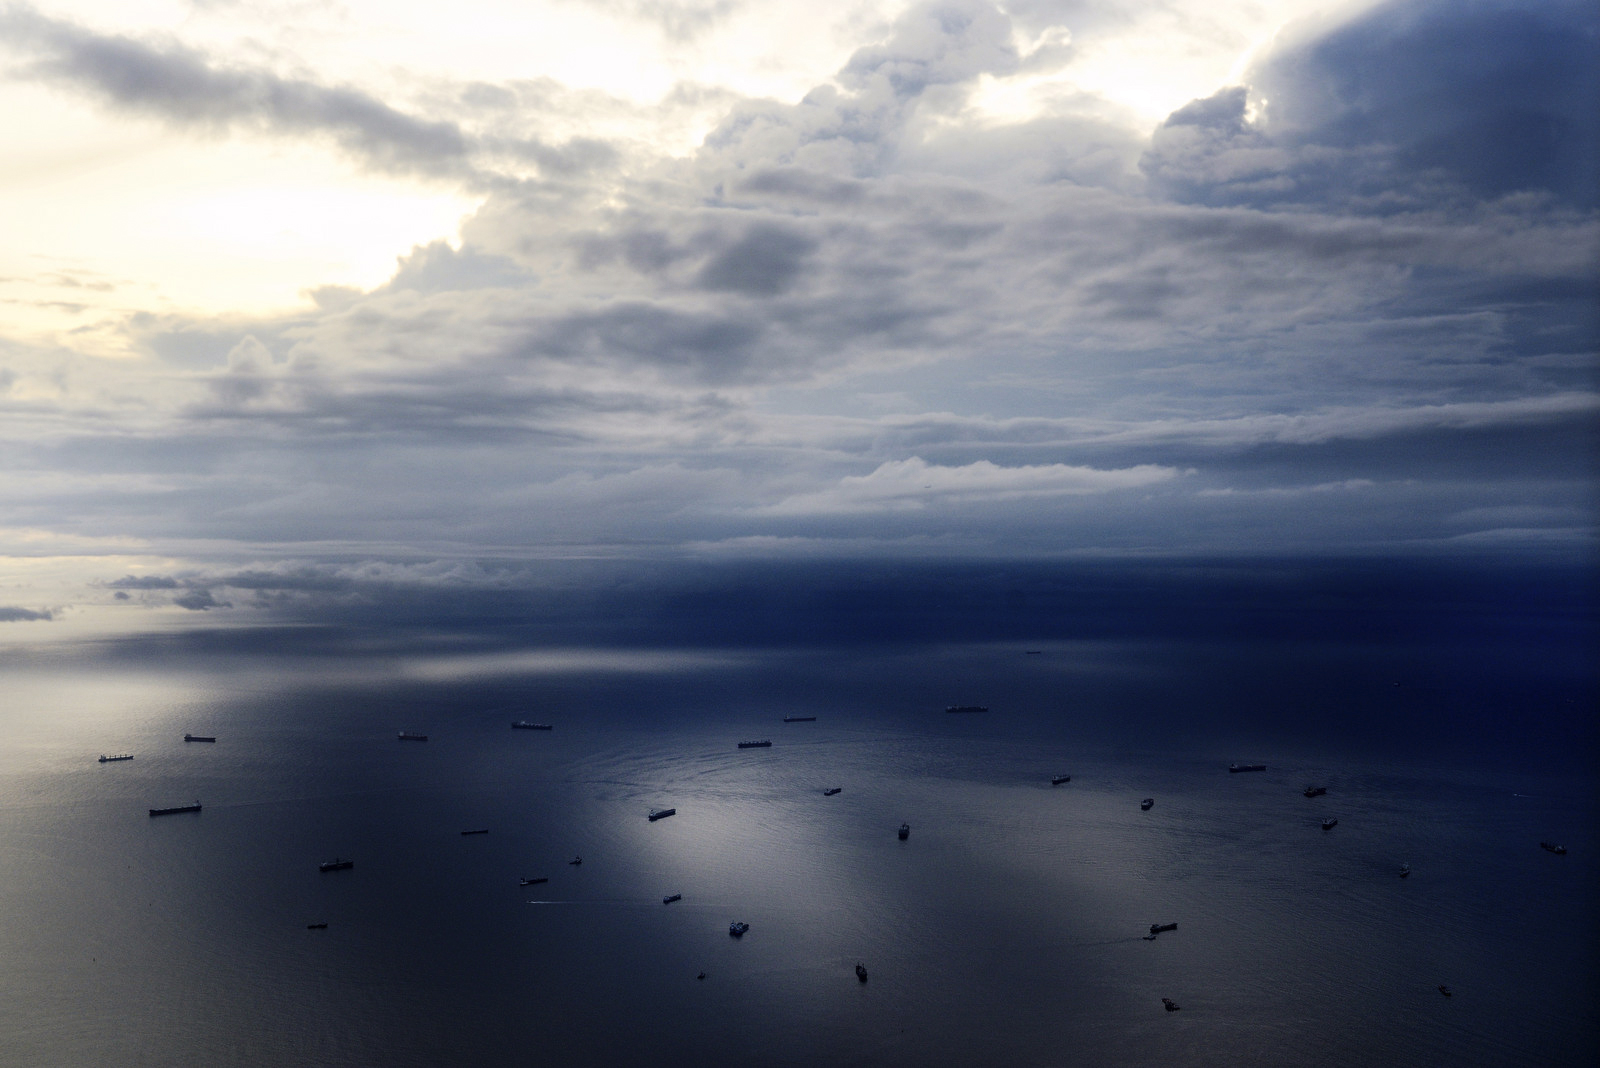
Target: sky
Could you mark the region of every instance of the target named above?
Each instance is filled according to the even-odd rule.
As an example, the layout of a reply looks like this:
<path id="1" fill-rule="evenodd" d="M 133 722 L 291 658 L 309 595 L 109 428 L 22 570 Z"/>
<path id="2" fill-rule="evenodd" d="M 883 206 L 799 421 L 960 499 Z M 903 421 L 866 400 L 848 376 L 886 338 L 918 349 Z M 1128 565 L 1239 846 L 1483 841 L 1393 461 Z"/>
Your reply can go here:
<path id="1" fill-rule="evenodd" d="M 1282 561 L 1372 561 L 1473 572 L 1529 566 L 1593 580 L 1596 542 L 1597 285 L 1600 281 L 1600 12 L 1587 0 L 1068 0 L 758 3 L 741 0 L 350 0 L 0 0 L 0 645 L 28 645 L 129 633 L 435 614 L 508 618 L 606 590 L 609 613 L 634 589 L 737 591 L 871 574 L 851 595 L 930 609 L 916 589 L 939 575 L 976 597 L 988 565 L 1023 574 L 1224 564 L 1278 579 Z"/>

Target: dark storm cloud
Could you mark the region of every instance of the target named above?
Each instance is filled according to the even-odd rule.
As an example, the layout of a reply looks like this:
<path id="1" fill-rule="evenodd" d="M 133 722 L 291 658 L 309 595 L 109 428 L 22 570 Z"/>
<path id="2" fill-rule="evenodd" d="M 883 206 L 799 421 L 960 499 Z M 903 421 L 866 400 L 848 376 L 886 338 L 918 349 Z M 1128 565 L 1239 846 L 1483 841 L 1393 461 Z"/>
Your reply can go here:
<path id="1" fill-rule="evenodd" d="M 53 19 L 21 4 L 0 10 L 1 43 L 22 56 L 18 74 L 91 94 L 118 108 L 149 114 L 181 126 L 217 129 L 256 128 L 284 135 L 328 135 L 345 150 L 379 169 L 470 176 L 477 171 L 472 158 L 487 148 L 526 159 L 552 174 L 572 175 L 614 159 L 612 149 L 593 139 L 580 139 L 565 145 L 548 145 L 535 138 L 498 139 L 486 144 L 454 123 L 405 114 L 362 90 L 289 77 L 264 69 L 215 63 L 200 51 L 172 42 L 155 44 L 124 36 L 97 33 L 69 22 Z"/>
<path id="2" fill-rule="evenodd" d="M 53 613 L 48 610 L 33 610 L 12 606 L 0 606 L 0 622 L 52 621 Z"/>
<path id="3" fill-rule="evenodd" d="M 816 243 L 804 234 L 771 224 L 758 224 L 749 228 L 738 240 L 709 259 L 696 277 L 698 285 L 707 290 L 737 292 L 752 296 L 775 296 L 791 286 L 801 271 L 805 257 L 816 248 Z"/>
<path id="4" fill-rule="evenodd" d="M 213 608 L 223 608 L 232 607 L 231 603 L 217 601 L 209 589 L 199 588 L 173 598 L 172 604 L 190 611 L 207 611 Z"/>
<path id="5" fill-rule="evenodd" d="M 1334 202 L 1369 211 L 1413 210 L 1466 197 L 1484 199 L 1522 192 L 1544 193 L 1585 209 L 1600 203 L 1600 130 L 1593 119 L 1600 92 L 1600 9 L 1582 0 L 1472 0 L 1388 0 L 1334 30 L 1304 39 L 1289 35 L 1250 76 L 1249 97 L 1263 104 L 1259 120 L 1246 122 L 1247 90 L 1233 86 L 1172 113 L 1141 164 L 1159 188 L 1174 198 L 1200 203 L 1265 205 Z"/>

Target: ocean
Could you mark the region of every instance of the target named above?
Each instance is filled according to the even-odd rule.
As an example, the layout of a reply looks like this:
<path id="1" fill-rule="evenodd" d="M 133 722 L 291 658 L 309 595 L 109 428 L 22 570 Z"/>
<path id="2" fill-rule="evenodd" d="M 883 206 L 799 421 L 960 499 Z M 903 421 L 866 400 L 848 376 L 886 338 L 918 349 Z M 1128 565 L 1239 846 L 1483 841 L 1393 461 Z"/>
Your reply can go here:
<path id="1" fill-rule="evenodd" d="M 0 790 L 0 1061 L 9 1066 L 592 1064 L 799 1065 L 1590 1065 L 1598 1048 L 1595 787 L 1583 688 L 1455 668 L 1472 661 L 1310 642 L 1284 649 L 1189 642 L 911 645 L 882 650 L 565 651 L 489 656 L 206 658 L 153 670 L 127 662 L 45 657 L 7 665 Z M 199 799 L 202 812 L 151 818 L 147 809 Z M 519 718 L 553 724 L 551 732 L 511 730 Z M 1231 762 L 1264 762 L 1265 772 L 1228 773 Z M 949 704 L 984 704 L 984 713 L 949 715 Z M 351 870 L 319 872 L 334 857 L 354 860 Z"/>

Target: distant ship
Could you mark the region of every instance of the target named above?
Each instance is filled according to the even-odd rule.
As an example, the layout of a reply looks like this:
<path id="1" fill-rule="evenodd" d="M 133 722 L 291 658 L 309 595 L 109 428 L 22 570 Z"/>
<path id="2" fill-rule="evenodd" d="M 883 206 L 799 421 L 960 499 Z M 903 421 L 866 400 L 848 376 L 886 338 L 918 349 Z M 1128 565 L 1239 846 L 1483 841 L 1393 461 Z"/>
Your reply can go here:
<path id="1" fill-rule="evenodd" d="M 1150 934 L 1155 935 L 1164 932 L 1176 930 L 1179 925 L 1175 922 L 1163 924 L 1154 924 L 1150 925 L 1149 930 Z"/>
<path id="2" fill-rule="evenodd" d="M 1322 830 L 1330 830 L 1338 824 L 1338 819 L 1330 817 L 1324 819 L 1321 824 Z"/>
<path id="3" fill-rule="evenodd" d="M 488 833 L 488 828 L 478 828 L 474 829 L 463 830 L 459 833 L 463 836 L 476 835 L 483 835 Z"/>
<path id="4" fill-rule="evenodd" d="M 909 823 L 903 823 L 898 830 L 898 838 L 903 841 L 909 838 L 910 828 Z"/>
<path id="5" fill-rule="evenodd" d="M 1407 878 L 1411 873 L 1411 868 L 1409 863 L 1403 863 L 1400 868 L 1399 873 L 1399 878 Z"/>
<path id="6" fill-rule="evenodd" d="M 1154 806 L 1154 798 L 1146 798 L 1140 803 L 1141 810 L 1147 811 Z"/>
<path id="7" fill-rule="evenodd" d="M 865 983 L 868 979 L 868 975 L 867 971 L 861 963 L 857 962 L 855 966 L 855 972 L 859 981 Z"/>
<path id="8" fill-rule="evenodd" d="M 651 809 L 647 818 L 651 821 L 655 821 L 676 814 L 676 808 L 667 808 L 665 809 Z"/>
<path id="9" fill-rule="evenodd" d="M 823 796 L 832 796 L 838 794 L 842 791 L 842 788 L 827 788 L 823 790 Z"/>
<path id="10" fill-rule="evenodd" d="M 337 858 L 331 861 L 319 863 L 319 871 L 324 872 L 328 872 L 342 870 L 347 870 L 353 868 L 353 860 L 347 860 Z"/>
<path id="11" fill-rule="evenodd" d="M 424 733 L 409 731 L 398 731 L 398 740 L 428 741 L 428 735 Z"/>
<path id="12" fill-rule="evenodd" d="M 1230 764 L 1228 771 L 1233 773 L 1242 772 L 1265 771 L 1267 766 L 1263 764 Z"/>
<path id="13" fill-rule="evenodd" d="M 1564 855 L 1568 852 L 1564 846 L 1548 841 L 1541 841 L 1540 847 L 1552 853 L 1560 855 Z"/>
<path id="14" fill-rule="evenodd" d="M 816 721 L 817 716 L 785 716 L 782 721 L 788 723 L 795 722 L 809 722 Z"/>
<path id="15" fill-rule="evenodd" d="M 214 743 L 217 739 L 213 736 L 201 736 L 186 733 L 184 736 L 184 742 L 191 742 Z"/>
<path id="16" fill-rule="evenodd" d="M 1051 777 L 1051 785 L 1060 785 L 1071 781 L 1071 775 L 1057 775 Z"/>
<path id="17" fill-rule="evenodd" d="M 986 706 L 956 705 L 958 706 L 949 706 L 945 709 L 946 713 L 956 714 L 969 713 L 983 713 L 989 710 Z"/>
<path id="18" fill-rule="evenodd" d="M 1452 996 L 1452 992 L 1448 986 L 1441 984 L 1437 988 L 1442 995 L 1448 998 Z"/>
<path id="19" fill-rule="evenodd" d="M 553 730 L 553 725 L 549 724 L 534 723 L 520 720 L 511 723 L 511 729 L 536 730 L 548 731 Z"/>
<path id="20" fill-rule="evenodd" d="M 1303 793 L 1306 798 L 1311 798 L 1326 795 L 1327 791 L 1325 787 L 1307 785 Z"/>
<path id="21" fill-rule="evenodd" d="M 759 740 L 757 741 L 742 741 L 737 744 L 737 748 L 742 749 L 767 747 L 771 747 L 772 743 L 770 740 Z"/>
<path id="22" fill-rule="evenodd" d="M 569 865 L 576 866 L 581 865 L 583 862 L 581 856 L 575 856 L 572 860 L 568 861 Z"/>
<path id="23" fill-rule="evenodd" d="M 112 762 L 125 761 L 133 759 L 132 754 L 113 754 L 111 755 L 100 755 L 97 761 L 101 763 Z"/>
<path id="24" fill-rule="evenodd" d="M 321 922 L 317 923 L 311 923 L 306 925 L 308 930 L 318 930 L 327 929 L 328 925 L 326 922 Z"/>
<path id="25" fill-rule="evenodd" d="M 1166 1011 L 1170 1012 L 1179 1010 L 1181 1008 L 1171 999 L 1165 997 L 1161 999 Z"/>
<path id="26" fill-rule="evenodd" d="M 548 877 L 536 877 L 530 878 L 524 877 L 519 879 L 519 886 L 529 886 L 547 883 L 549 881 Z"/>
<path id="27" fill-rule="evenodd" d="M 682 893 L 675 893 L 663 897 L 662 902 L 664 905 L 678 901 L 682 899 Z"/>
<path id="28" fill-rule="evenodd" d="M 729 932 L 732 937 L 740 937 L 749 930 L 749 923 L 734 921 L 736 922 L 730 923 Z"/>
<path id="29" fill-rule="evenodd" d="M 148 809 L 151 817 L 190 812 L 200 812 L 202 807 L 200 802 L 197 800 L 191 804 L 171 807 Z"/>

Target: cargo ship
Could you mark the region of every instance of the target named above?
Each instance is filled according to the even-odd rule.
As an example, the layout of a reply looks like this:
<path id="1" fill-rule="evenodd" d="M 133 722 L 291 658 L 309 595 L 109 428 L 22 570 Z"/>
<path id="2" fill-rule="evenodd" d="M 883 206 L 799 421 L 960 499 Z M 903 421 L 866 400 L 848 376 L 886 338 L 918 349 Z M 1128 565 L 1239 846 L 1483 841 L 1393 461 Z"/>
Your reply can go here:
<path id="1" fill-rule="evenodd" d="M 328 872 L 342 870 L 347 870 L 353 868 L 353 860 L 346 860 L 337 858 L 331 861 L 319 863 L 319 871 L 324 872 Z"/>
<path id="2" fill-rule="evenodd" d="M 553 730 L 553 725 L 549 724 L 535 723 L 520 720 L 511 723 L 511 729 L 534 730 L 548 731 Z"/>
<path id="3" fill-rule="evenodd" d="M 1307 798 L 1312 798 L 1326 795 L 1327 791 L 1325 787 L 1313 786 L 1307 786 L 1302 794 Z"/>
<path id="4" fill-rule="evenodd" d="M 842 791 L 842 788 L 827 788 L 823 790 L 824 796 L 832 796 L 838 794 Z"/>
<path id="5" fill-rule="evenodd" d="M 1321 824 L 1322 830 L 1330 830 L 1338 824 L 1338 819 L 1330 817 L 1324 819 Z"/>
<path id="6" fill-rule="evenodd" d="M 674 893 L 663 897 L 662 902 L 664 905 L 678 901 L 682 899 L 682 893 Z"/>
<path id="7" fill-rule="evenodd" d="M 109 755 L 100 755 L 97 761 L 101 763 L 125 761 L 133 759 L 132 754 L 113 754 Z"/>
<path id="8" fill-rule="evenodd" d="M 1154 798 L 1146 798 L 1140 803 L 1141 810 L 1147 811 L 1154 806 Z"/>
<path id="9" fill-rule="evenodd" d="M 459 833 L 463 836 L 478 835 L 485 835 L 489 832 L 487 828 L 477 828 L 471 829 L 463 830 Z"/>
<path id="10" fill-rule="evenodd" d="M 1051 777 L 1051 785 L 1060 785 L 1071 781 L 1071 775 L 1057 775 Z"/>
<path id="11" fill-rule="evenodd" d="M 770 740 L 760 740 L 756 741 L 742 741 L 737 744 L 737 748 L 742 749 L 771 747 L 772 743 Z"/>
<path id="12" fill-rule="evenodd" d="M 908 839 L 910 828 L 908 823 L 902 823 L 897 833 L 899 839 L 903 841 Z"/>
<path id="13" fill-rule="evenodd" d="M 1540 846 L 1545 850 L 1558 855 L 1564 855 L 1568 852 L 1564 846 L 1550 841 L 1541 841 Z"/>
<path id="14" fill-rule="evenodd" d="M 217 739 L 213 736 L 201 736 L 186 733 L 184 736 L 185 743 L 191 742 L 214 743 Z"/>
<path id="15" fill-rule="evenodd" d="M 1178 926 L 1176 922 L 1164 924 L 1154 924 L 1150 925 L 1148 934 L 1144 940 L 1154 940 L 1161 933 L 1176 930 Z"/>
<path id="16" fill-rule="evenodd" d="M 549 882 L 548 877 L 536 877 L 530 878 L 524 877 L 519 879 L 519 885 L 524 887 L 534 885 L 543 884 Z"/>
<path id="17" fill-rule="evenodd" d="M 676 808 L 667 808 L 665 809 L 651 809 L 648 815 L 648 819 L 652 822 L 676 814 Z"/>
<path id="18" fill-rule="evenodd" d="M 788 723 L 797 722 L 809 722 L 816 721 L 817 716 L 785 716 L 782 721 Z"/>
<path id="19" fill-rule="evenodd" d="M 202 807 L 200 802 L 197 800 L 191 804 L 161 808 L 150 808 L 148 813 L 151 817 L 190 812 L 200 812 Z"/>
<path id="20" fill-rule="evenodd" d="M 1263 771 L 1267 770 L 1266 765 L 1262 764 L 1230 764 L 1228 769 L 1230 773 Z"/>
<path id="21" fill-rule="evenodd" d="M 426 742 L 429 736 L 425 733 L 403 730 L 398 732 L 398 740 L 404 740 L 421 741 Z"/>
<path id="22" fill-rule="evenodd" d="M 958 705 L 956 706 L 949 706 L 945 709 L 946 713 L 956 714 L 971 713 L 983 713 L 988 711 L 987 706 Z"/>
<path id="23" fill-rule="evenodd" d="M 867 971 L 861 963 L 857 962 L 855 966 L 855 972 L 859 981 L 865 983 L 868 979 L 868 975 Z"/>

